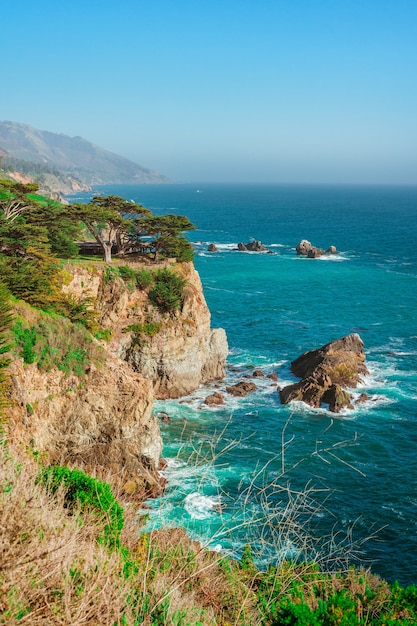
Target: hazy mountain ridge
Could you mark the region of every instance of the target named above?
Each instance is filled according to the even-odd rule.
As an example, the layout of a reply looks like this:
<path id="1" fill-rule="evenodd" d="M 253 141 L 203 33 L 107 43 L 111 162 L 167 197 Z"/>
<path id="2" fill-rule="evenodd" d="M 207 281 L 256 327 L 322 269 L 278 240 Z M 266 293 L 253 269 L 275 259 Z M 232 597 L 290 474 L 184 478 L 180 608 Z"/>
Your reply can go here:
<path id="1" fill-rule="evenodd" d="M 36 163 L 41 163 L 59 170 L 69 176 L 75 177 L 82 183 L 88 185 L 118 183 L 169 183 L 169 179 L 163 175 L 143 167 L 123 157 L 103 149 L 81 137 L 74 137 L 40 130 L 28 125 L 3 120 L 0 124 L 0 147 L 12 157 Z"/>

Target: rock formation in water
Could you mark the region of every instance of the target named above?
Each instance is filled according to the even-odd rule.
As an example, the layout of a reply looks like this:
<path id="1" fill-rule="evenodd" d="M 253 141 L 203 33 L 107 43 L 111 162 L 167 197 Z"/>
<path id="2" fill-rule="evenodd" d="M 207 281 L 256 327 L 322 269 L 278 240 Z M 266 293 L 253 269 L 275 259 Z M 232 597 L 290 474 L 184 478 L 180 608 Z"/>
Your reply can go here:
<path id="1" fill-rule="evenodd" d="M 259 240 L 255 240 L 249 242 L 245 244 L 241 242 L 238 243 L 238 250 L 240 251 L 261 252 L 269 251 L 268 250 Z"/>
<path id="2" fill-rule="evenodd" d="M 332 245 L 325 250 L 314 246 L 307 240 L 301 240 L 296 247 L 296 251 L 298 255 L 305 256 L 309 258 L 317 258 L 324 255 L 334 254 L 338 254 L 336 247 Z"/>
<path id="3" fill-rule="evenodd" d="M 233 385 L 226 387 L 226 392 L 234 396 L 240 397 L 244 397 L 249 394 L 257 390 L 257 386 L 252 382 L 245 381 L 241 381 Z"/>
<path id="4" fill-rule="evenodd" d="M 352 334 L 329 343 L 319 349 L 305 353 L 291 363 L 291 370 L 293 374 L 301 379 L 301 381 L 285 387 L 279 391 L 281 403 L 286 404 L 294 400 L 302 401 L 317 408 L 326 403 L 332 412 L 338 412 L 345 407 L 352 408 L 351 396 L 346 388 L 354 387 L 359 383 L 361 375 L 368 374 L 365 364 L 364 344 L 358 334 Z"/>

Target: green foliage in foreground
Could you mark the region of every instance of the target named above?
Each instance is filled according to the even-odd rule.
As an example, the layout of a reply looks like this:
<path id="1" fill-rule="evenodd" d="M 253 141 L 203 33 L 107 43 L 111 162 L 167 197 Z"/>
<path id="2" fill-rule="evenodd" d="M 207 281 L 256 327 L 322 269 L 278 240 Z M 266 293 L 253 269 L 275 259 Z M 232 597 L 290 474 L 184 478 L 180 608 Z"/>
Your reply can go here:
<path id="1" fill-rule="evenodd" d="M 118 504 L 113 495 L 109 484 L 94 478 L 77 469 L 72 470 L 64 466 L 53 465 L 43 469 L 39 477 L 40 482 L 45 485 L 51 493 L 55 493 L 61 485 L 65 491 L 65 502 L 70 511 L 76 507 L 82 510 L 94 511 L 100 521 L 105 521 L 103 530 L 98 539 L 111 547 L 120 545 L 120 535 L 124 522 L 124 515 L 122 507 Z"/>

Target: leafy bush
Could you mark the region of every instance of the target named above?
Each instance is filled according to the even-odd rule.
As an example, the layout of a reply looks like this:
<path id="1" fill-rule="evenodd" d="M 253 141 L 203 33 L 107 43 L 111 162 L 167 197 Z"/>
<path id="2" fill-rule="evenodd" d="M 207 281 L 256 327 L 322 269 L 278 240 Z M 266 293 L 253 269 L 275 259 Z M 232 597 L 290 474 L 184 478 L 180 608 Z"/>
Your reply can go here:
<path id="1" fill-rule="evenodd" d="M 99 520 L 105 522 L 103 534 L 99 536 L 99 541 L 112 547 L 120 544 L 120 534 L 124 524 L 124 515 L 122 507 L 117 503 L 111 491 L 109 484 L 94 478 L 77 469 L 72 470 L 65 466 L 53 465 L 43 469 L 39 476 L 39 481 L 54 494 L 61 485 L 65 488 L 65 502 L 70 510 L 76 506 L 83 510 L 87 509 L 96 513 Z"/>
<path id="2" fill-rule="evenodd" d="M 138 270 L 136 273 L 136 285 L 139 290 L 143 290 L 150 287 L 154 284 L 154 273 L 149 270 L 143 269 L 145 270 Z"/>
<path id="3" fill-rule="evenodd" d="M 134 281 L 136 278 L 136 271 L 132 268 L 128 266 L 119 266 L 118 269 L 120 277 L 125 281 Z"/>
<path id="4" fill-rule="evenodd" d="M 52 310 L 67 317 L 72 322 L 81 324 L 93 332 L 97 327 L 97 311 L 93 308 L 94 300 L 90 297 L 78 297 L 71 293 L 66 294 L 61 294 L 54 303 L 52 307 Z"/>
<path id="5" fill-rule="evenodd" d="M 118 268 L 111 266 L 113 265 L 106 264 L 104 268 L 103 274 L 103 278 L 105 283 L 112 282 L 119 276 Z"/>
<path id="6" fill-rule="evenodd" d="M 53 302 L 60 295 L 61 281 L 60 269 L 58 260 L 48 254 L 34 248 L 27 248 L 25 258 L 17 256 L 0 256 L 0 271 L 2 278 L 14 296 L 40 308 L 51 307 Z"/>
<path id="7" fill-rule="evenodd" d="M 176 258 L 177 262 L 189 262 L 193 261 L 195 255 L 193 245 L 183 236 L 179 236 L 166 240 L 164 247 L 164 256 Z"/>
<path id="8" fill-rule="evenodd" d="M 167 268 L 163 268 L 155 272 L 155 283 L 149 292 L 149 299 L 153 305 L 157 307 L 162 313 L 171 313 L 182 309 L 185 297 L 184 290 L 186 282 L 184 278 Z"/>
<path id="9" fill-rule="evenodd" d="M 138 339 L 143 336 L 152 337 L 157 335 L 161 329 L 162 325 L 160 322 L 145 322 L 141 323 L 133 324 L 127 327 L 123 332 L 127 332 L 132 331 Z"/>
<path id="10" fill-rule="evenodd" d="M 94 337 L 99 340 L 107 341 L 111 341 L 110 340 L 112 336 L 112 330 L 110 329 L 106 329 L 100 328 L 94 333 Z"/>

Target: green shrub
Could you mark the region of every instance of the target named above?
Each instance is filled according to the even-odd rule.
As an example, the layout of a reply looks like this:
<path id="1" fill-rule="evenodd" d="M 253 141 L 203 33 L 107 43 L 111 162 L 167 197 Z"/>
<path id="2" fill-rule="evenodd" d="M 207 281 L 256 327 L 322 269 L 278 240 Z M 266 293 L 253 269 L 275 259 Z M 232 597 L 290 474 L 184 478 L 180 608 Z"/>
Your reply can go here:
<path id="1" fill-rule="evenodd" d="M 138 270 L 136 273 L 136 285 L 139 290 L 143 290 L 150 287 L 154 284 L 154 275 L 152 271 L 144 269 L 145 270 Z"/>
<path id="2" fill-rule="evenodd" d="M 30 364 L 34 363 L 36 359 L 35 347 L 37 340 L 37 336 L 36 327 L 24 327 L 22 321 L 18 320 L 12 330 L 14 334 L 16 345 L 20 348 L 23 359 L 25 363 Z"/>
<path id="3" fill-rule="evenodd" d="M 164 248 L 164 257 L 174 257 L 179 262 L 190 262 L 194 260 L 195 253 L 192 244 L 183 236 L 177 236 L 179 237 L 174 237 L 166 241 Z"/>
<path id="4" fill-rule="evenodd" d="M 132 331 L 138 339 L 142 337 L 142 336 L 153 337 L 157 335 L 160 331 L 162 326 L 161 322 L 147 322 L 141 323 L 133 324 L 125 328 L 123 332 L 127 332 Z"/>
<path id="5" fill-rule="evenodd" d="M 66 317 L 72 322 L 81 324 L 92 331 L 97 327 L 97 313 L 94 307 L 94 299 L 90 297 L 78 297 L 70 293 L 68 294 L 62 294 L 62 296 L 53 303 L 52 310 Z"/>
<path id="6" fill-rule="evenodd" d="M 116 501 L 111 491 L 109 484 L 94 478 L 77 469 L 72 470 L 65 466 L 53 465 L 43 469 L 38 478 L 39 482 L 47 487 L 50 492 L 55 493 L 61 485 L 65 488 L 65 504 L 71 510 L 78 506 L 81 510 L 91 510 L 101 522 L 105 522 L 103 532 L 98 538 L 99 542 L 112 547 L 120 547 L 120 534 L 124 524 L 124 515 L 122 507 Z"/>
<path id="7" fill-rule="evenodd" d="M 153 305 L 157 307 L 162 313 L 171 313 L 182 309 L 185 297 L 184 290 L 186 282 L 184 278 L 167 268 L 163 268 L 155 272 L 155 283 L 149 292 L 149 299 Z"/>
<path id="8" fill-rule="evenodd" d="M 128 282 L 136 280 L 136 271 L 132 268 L 128 266 L 119 266 L 118 268 L 119 274 L 120 276 L 123 280 Z"/>
<path id="9" fill-rule="evenodd" d="M 94 333 L 94 337 L 99 340 L 107 341 L 111 341 L 110 340 L 112 336 L 112 330 L 110 329 L 105 329 L 101 328 Z"/>
<path id="10" fill-rule="evenodd" d="M 117 268 L 111 265 L 107 264 L 106 265 L 103 272 L 103 278 L 105 283 L 112 282 L 119 276 L 119 272 Z"/>

